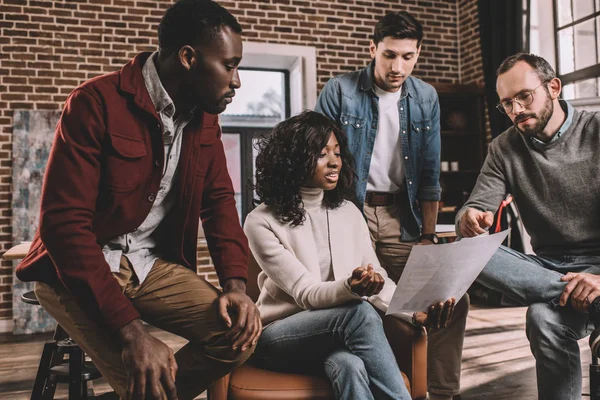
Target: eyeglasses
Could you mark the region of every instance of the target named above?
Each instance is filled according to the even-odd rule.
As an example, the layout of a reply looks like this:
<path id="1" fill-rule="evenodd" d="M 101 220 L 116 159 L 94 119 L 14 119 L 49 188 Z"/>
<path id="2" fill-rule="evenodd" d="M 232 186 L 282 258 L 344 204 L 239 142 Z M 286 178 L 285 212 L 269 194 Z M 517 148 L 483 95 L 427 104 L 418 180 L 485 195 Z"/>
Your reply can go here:
<path id="1" fill-rule="evenodd" d="M 528 106 L 532 104 L 534 100 L 533 92 L 538 88 L 543 85 L 550 81 L 546 81 L 541 83 L 537 87 L 533 89 L 528 91 L 524 91 L 516 95 L 514 98 L 502 101 L 497 104 L 496 107 L 501 113 L 506 114 L 510 114 L 513 110 L 513 101 L 524 107 Z"/>

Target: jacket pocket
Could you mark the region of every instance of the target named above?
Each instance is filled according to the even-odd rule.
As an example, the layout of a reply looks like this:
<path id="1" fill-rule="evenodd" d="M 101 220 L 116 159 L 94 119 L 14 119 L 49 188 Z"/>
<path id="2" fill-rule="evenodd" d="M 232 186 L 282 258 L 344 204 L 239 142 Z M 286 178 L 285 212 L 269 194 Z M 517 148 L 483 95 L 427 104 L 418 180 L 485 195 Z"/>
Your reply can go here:
<path id="1" fill-rule="evenodd" d="M 418 151 L 422 151 L 427 141 L 428 134 L 432 132 L 433 128 L 431 119 L 422 119 L 424 120 L 413 121 L 411 122 L 412 128 L 412 137 Z"/>
<path id="2" fill-rule="evenodd" d="M 114 133 L 109 133 L 110 141 L 110 147 L 105 158 L 105 164 L 103 165 L 102 178 L 108 188 L 114 192 L 129 192 L 134 190 L 139 186 L 141 174 L 143 170 L 142 158 L 147 154 L 146 146 L 143 140 Z"/>
<path id="3" fill-rule="evenodd" d="M 340 126 L 347 136 L 349 149 L 353 154 L 358 149 L 360 145 L 365 132 L 366 118 L 355 116 L 350 114 L 346 114 L 342 113 L 340 117 Z"/>

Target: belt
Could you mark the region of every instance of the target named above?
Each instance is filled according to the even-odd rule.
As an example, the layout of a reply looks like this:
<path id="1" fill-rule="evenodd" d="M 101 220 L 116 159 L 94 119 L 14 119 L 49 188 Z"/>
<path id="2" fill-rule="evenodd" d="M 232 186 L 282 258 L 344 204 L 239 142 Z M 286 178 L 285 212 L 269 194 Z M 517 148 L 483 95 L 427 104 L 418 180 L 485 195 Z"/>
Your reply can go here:
<path id="1" fill-rule="evenodd" d="M 366 193 L 365 203 L 371 206 L 388 206 L 398 204 L 402 201 L 403 197 L 403 192 L 397 192 L 394 193 L 390 192 L 376 192 L 370 191 Z"/>

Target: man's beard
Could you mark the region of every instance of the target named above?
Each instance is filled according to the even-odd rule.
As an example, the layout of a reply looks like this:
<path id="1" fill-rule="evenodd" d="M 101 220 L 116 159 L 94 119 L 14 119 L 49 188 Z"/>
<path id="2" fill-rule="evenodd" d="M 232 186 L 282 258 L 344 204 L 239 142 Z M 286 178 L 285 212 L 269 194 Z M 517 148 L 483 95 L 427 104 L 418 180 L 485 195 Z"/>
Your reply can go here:
<path id="1" fill-rule="evenodd" d="M 514 123 L 515 128 L 522 134 L 526 137 L 539 137 L 547 125 L 553 113 L 554 105 L 549 95 L 547 95 L 545 105 L 544 103 L 544 108 L 540 111 L 539 116 L 534 113 L 525 113 L 521 114 L 515 118 Z M 536 119 L 537 123 L 533 127 L 529 128 L 525 127 L 523 130 L 518 127 L 518 124 L 524 120 L 530 117 Z"/>

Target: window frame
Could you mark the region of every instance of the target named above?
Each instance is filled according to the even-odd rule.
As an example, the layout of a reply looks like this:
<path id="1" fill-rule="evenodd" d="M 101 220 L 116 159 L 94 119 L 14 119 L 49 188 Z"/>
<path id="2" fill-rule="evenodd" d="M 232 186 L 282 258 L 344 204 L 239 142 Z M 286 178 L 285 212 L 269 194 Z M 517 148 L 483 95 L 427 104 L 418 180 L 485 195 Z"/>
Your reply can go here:
<path id="1" fill-rule="evenodd" d="M 240 179 L 241 185 L 241 195 L 242 203 L 240 208 L 241 212 L 240 218 L 243 226 L 247 214 L 255 208 L 254 199 L 254 191 L 251 183 L 254 177 L 254 173 L 253 150 L 254 140 L 260 138 L 264 135 L 268 135 L 272 131 L 272 127 L 227 126 L 222 126 L 222 134 L 236 134 L 240 135 L 240 163 L 241 175 Z"/>
<path id="2" fill-rule="evenodd" d="M 557 76 L 561 81 L 563 85 L 573 84 L 579 81 L 600 77 L 600 57 L 598 44 L 599 40 L 598 24 L 594 22 L 594 34 L 596 53 L 596 64 L 591 66 L 580 69 L 564 74 L 560 70 L 560 64 L 561 58 L 560 47 L 559 32 L 565 29 L 574 27 L 590 20 L 596 22 L 595 19 L 600 16 L 600 9 L 597 2 L 592 0 L 594 12 L 582 18 L 580 18 L 562 26 L 559 26 L 558 15 L 558 0 L 553 0 L 553 25 L 557 71 Z M 571 15 L 574 15 L 574 0 L 570 0 L 571 11 Z M 596 86 L 596 92 L 599 93 L 599 88 Z M 578 50 L 574 48 L 575 52 Z"/>
<path id="3" fill-rule="evenodd" d="M 291 96 L 290 75 L 290 71 L 286 69 L 275 68 L 257 67 L 240 66 L 238 70 L 252 71 L 275 72 L 283 74 L 284 84 L 284 101 L 285 105 L 281 121 L 290 117 L 291 115 Z M 272 128 L 272 125 L 257 123 L 258 124 L 250 123 L 246 125 L 236 121 L 226 120 L 232 115 L 226 115 L 226 114 L 221 117 L 222 121 L 220 122 L 221 126 L 236 127 L 258 127 L 260 128 L 265 127 Z M 243 87 L 243 80 L 242 82 L 242 89 Z"/>

